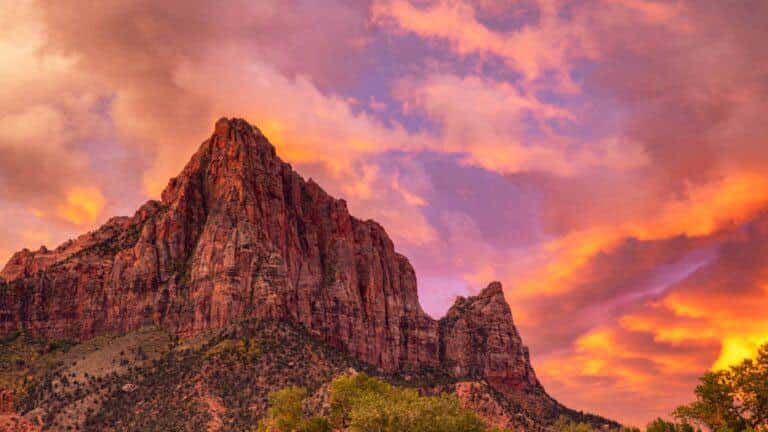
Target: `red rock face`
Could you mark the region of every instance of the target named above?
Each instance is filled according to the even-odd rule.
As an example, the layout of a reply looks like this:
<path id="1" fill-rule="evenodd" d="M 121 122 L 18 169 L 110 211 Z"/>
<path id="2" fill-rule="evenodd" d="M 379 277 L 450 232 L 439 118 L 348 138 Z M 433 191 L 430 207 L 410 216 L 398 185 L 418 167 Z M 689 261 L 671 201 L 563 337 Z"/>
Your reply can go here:
<path id="1" fill-rule="evenodd" d="M 15 413 L 14 406 L 14 402 L 13 393 L 9 390 L 0 387 L 0 414 L 11 414 Z"/>
<path id="2" fill-rule="evenodd" d="M 484 378 L 496 388 L 514 392 L 537 387 L 539 383 L 530 364 L 528 351 L 514 326 L 510 309 L 505 300 L 501 284 L 494 281 L 477 296 L 468 298 L 459 298 L 440 322 L 441 355 L 452 369 L 452 373 L 457 376 L 472 376 Z"/>
<path id="3" fill-rule="evenodd" d="M 19 251 L 0 274 L 0 334 L 22 329 L 51 337 L 85 339 L 105 332 L 134 330 L 145 323 L 156 323 L 186 336 L 252 316 L 296 321 L 325 340 L 364 361 L 389 372 L 426 367 L 446 367 L 456 375 L 484 377 L 497 390 L 508 394 L 540 389 L 499 284 L 493 283 L 477 297 L 459 300 L 439 323 L 425 314 L 418 301 L 415 272 L 406 258 L 396 253 L 392 242 L 379 224 L 350 217 L 345 202 L 331 197 L 311 180 L 306 181 L 276 156 L 275 150 L 258 129 L 239 119 L 221 119 L 179 176 L 170 181 L 160 201 L 149 201 L 132 217 L 113 218 L 101 228 L 52 250 Z"/>

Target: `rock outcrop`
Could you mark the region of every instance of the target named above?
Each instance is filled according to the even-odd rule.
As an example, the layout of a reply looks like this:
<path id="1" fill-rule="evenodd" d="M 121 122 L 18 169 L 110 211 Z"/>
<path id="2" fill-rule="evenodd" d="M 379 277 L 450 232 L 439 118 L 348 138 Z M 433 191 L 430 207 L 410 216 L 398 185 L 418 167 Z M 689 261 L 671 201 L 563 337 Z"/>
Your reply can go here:
<path id="1" fill-rule="evenodd" d="M 515 328 L 500 285 L 494 282 L 477 296 L 459 300 L 439 322 L 426 315 L 418 302 L 415 272 L 406 258 L 395 252 L 393 243 L 379 224 L 350 217 L 345 201 L 331 197 L 312 180 L 306 181 L 277 156 L 274 148 L 259 130 L 241 119 L 221 119 L 179 176 L 170 181 L 159 201 L 148 201 L 131 217 L 113 218 L 101 228 L 51 250 L 19 251 L 0 273 L 0 334 L 21 330 L 50 337 L 83 340 L 107 332 L 125 332 L 153 322 L 182 335 L 191 335 L 251 317 L 287 320 L 300 324 L 323 340 L 386 372 L 443 367 L 457 377 L 471 376 L 486 380 L 494 389 L 508 395 L 540 395 L 547 404 L 555 404 L 542 389 L 529 363 L 528 352 Z"/>
<path id="2" fill-rule="evenodd" d="M 510 308 L 505 299 L 501 284 L 497 282 L 493 282 L 476 296 L 467 298 L 460 297 L 439 322 L 440 357 L 444 366 L 454 377 L 474 377 L 486 380 L 491 386 L 505 394 L 519 396 L 520 402 L 526 404 L 526 398 L 534 393 L 540 395 L 540 399 L 548 399 L 530 363 L 529 353 L 514 325 Z"/>

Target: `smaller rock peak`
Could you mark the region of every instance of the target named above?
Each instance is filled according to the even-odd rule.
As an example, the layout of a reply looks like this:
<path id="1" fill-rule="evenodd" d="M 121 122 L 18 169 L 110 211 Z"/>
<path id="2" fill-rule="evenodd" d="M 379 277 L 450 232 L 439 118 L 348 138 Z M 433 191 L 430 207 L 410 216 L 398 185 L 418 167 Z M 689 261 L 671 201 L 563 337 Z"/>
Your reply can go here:
<path id="1" fill-rule="evenodd" d="M 475 307 L 493 302 L 494 303 L 500 300 L 502 303 L 507 304 L 504 295 L 502 284 L 498 281 L 494 281 L 476 295 L 468 297 L 457 296 L 452 307 L 449 311 L 449 315 L 453 311 L 459 311 Z"/>

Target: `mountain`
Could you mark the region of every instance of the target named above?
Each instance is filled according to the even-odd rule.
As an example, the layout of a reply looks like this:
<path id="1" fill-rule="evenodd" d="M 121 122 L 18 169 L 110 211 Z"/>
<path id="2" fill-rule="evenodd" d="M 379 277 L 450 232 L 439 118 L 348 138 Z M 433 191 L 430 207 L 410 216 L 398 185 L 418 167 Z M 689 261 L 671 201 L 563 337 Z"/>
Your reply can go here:
<path id="1" fill-rule="evenodd" d="M 242 331 L 232 329 L 248 320 L 287 326 L 347 359 L 328 371 L 339 372 L 354 364 L 390 378 L 440 376 L 480 411 L 493 411 L 510 425 L 524 424 L 530 428 L 551 424 L 560 415 L 583 418 L 548 396 L 535 375 L 499 283 L 494 281 L 476 297 L 459 298 L 443 319 L 435 320 L 425 314 L 418 301 L 415 273 L 407 258 L 395 252 L 392 241 L 379 223 L 350 216 L 345 201 L 331 197 L 311 179 L 306 181 L 276 155 L 275 149 L 257 128 L 240 119 L 220 119 L 179 176 L 170 180 L 159 201 L 148 201 L 131 217 L 114 217 L 99 229 L 69 241 L 55 249 L 23 250 L 15 254 L 0 273 L 0 333 L 13 342 L 18 335 L 35 340 L 65 340 L 77 347 L 110 335 L 131 335 L 153 327 L 176 342 L 163 349 L 158 361 L 177 354 L 178 341 L 205 339 L 201 359 L 214 341 Z M 51 388 L 35 397 L 23 396 L 23 411 L 30 412 L 50 403 L 56 381 L 50 376 L 39 379 Z M 206 364 L 202 359 L 188 370 L 191 382 L 201 382 Z M 126 362 L 135 362 L 143 381 L 153 369 L 135 358 Z M 420 387 L 441 391 L 434 383 L 421 382 Z M 98 386 L 102 402 L 112 393 Z M 587 417 L 598 424 L 616 425 L 596 417 Z M 150 397 L 144 407 L 162 403 Z M 78 425 L 88 425 L 89 413 Z M 254 406 L 254 413 L 264 412 L 262 406 Z"/>

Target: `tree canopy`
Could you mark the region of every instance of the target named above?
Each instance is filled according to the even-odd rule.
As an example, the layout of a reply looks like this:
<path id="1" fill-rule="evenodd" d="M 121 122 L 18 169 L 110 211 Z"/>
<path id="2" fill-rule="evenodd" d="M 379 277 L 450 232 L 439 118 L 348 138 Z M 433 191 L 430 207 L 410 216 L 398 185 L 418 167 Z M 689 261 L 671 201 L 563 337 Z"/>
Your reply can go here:
<path id="1" fill-rule="evenodd" d="M 756 358 L 747 360 L 726 370 L 708 372 L 701 377 L 699 385 L 695 389 L 696 400 L 690 404 L 679 407 L 674 411 L 674 416 L 678 419 L 700 425 L 716 432 L 738 432 L 751 430 L 764 432 L 768 430 L 768 344 L 761 347 Z"/>
<path id="2" fill-rule="evenodd" d="M 352 432 L 490 432 L 482 420 L 474 413 L 461 407 L 457 399 L 451 396 L 422 396 L 414 389 L 396 387 L 378 379 L 362 374 L 358 374 L 336 378 L 330 385 L 330 409 L 327 417 L 306 417 L 302 404 L 307 392 L 300 388 L 292 387 L 273 393 L 270 399 L 270 407 L 265 418 L 260 424 L 258 432 L 323 432 L 333 430 L 344 430 Z"/>

